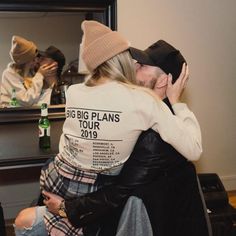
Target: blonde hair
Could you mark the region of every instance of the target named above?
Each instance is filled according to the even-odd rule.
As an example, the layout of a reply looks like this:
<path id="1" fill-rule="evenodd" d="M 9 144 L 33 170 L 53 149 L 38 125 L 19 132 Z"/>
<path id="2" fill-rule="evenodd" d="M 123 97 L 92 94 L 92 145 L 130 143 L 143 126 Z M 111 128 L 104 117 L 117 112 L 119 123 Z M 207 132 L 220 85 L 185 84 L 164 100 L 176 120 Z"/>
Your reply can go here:
<path id="1" fill-rule="evenodd" d="M 23 83 L 26 89 L 30 88 L 32 83 L 32 79 L 35 74 L 36 73 L 32 70 L 26 71 L 26 63 L 22 64 L 18 64 L 14 62 L 10 64 L 10 67 L 18 74 L 23 78 Z"/>
<path id="2" fill-rule="evenodd" d="M 136 80 L 136 76 L 134 62 L 128 50 L 118 54 L 97 67 L 87 79 L 86 84 L 88 86 L 96 86 L 96 85 L 100 78 L 108 78 L 113 81 L 117 81 L 128 87 L 132 89 L 138 89 L 143 91 L 154 97 L 155 99 L 159 101 L 160 99 L 151 89 L 147 88 L 137 85 Z"/>
<path id="3" fill-rule="evenodd" d="M 21 76 L 24 77 L 25 75 L 25 64 L 18 64 L 14 62 L 11 64 L 11 66 L 16 72 L 17 73 Z"/>
<path id="4" fill-rule="evenodd" d="M 136 84 L 135 74 L 135 70 L 133 62 L 129 52 L 127 51 L 123 51 L 125 52 L 120 53 L 103 63 L 95 69 L 93 71 L 86 83 L 86 85 L 91 86 L 95 86 L 97 81 L 98 82 L 100 78 L 104 78 L 102 77 L 108 78 L 111 80 L 129 84 Z"/>

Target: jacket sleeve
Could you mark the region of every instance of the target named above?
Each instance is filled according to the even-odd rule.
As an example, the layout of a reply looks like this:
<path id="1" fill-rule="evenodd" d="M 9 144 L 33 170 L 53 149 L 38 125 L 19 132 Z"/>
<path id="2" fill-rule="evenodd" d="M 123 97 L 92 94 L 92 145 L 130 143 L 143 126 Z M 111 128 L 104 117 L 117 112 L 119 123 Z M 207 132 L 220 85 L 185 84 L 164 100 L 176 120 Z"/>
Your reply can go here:
<path id="1" fill-rule="evenodd" d="M 132 154 L 128 160 L 125 164 L 120 174 L 117 178 L 117 182 L 112 185 L 104 187 L 97 191 L 92 193 L 90 193 L 76 199 L 65 202 L 66 209 L 68 218 L 72 225 L 76 227 L 83 227 L 98 220 L 103 216 L 108 213 L 113 209 L 126 202 L 127 198 L 133 194 L 136 188 L 146 184 L 152 180 L 157 174 L 160 169 L 159 160 L 156 155 L 154 155 L 156 146 L 155 140 L 155 136 L 158 135 L 156 132 L 152 131 L 145 135 L 141 135 L 136 145 Z M 148 147 L 150 148 L 150 152 L 147 148 L 147 143 L 149 143 Z"/>

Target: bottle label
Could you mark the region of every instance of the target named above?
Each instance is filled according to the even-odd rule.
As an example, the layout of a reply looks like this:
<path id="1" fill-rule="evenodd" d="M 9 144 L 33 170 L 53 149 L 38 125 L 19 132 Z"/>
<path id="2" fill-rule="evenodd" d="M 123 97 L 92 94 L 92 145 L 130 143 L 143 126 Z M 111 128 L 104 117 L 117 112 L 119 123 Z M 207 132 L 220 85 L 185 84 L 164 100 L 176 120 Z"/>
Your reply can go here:
<path id="1" fill-rule="evenodd" d="M 49 136 L 50 138 L 50 126 L 47 128 L 42 128 L 40 125 L 39 127 L 39 137 Z"/>
<path id="2" fill-rule="evenodd" d="M 48 110 L 46 109 L 42 109 L 41 112 L 41 116 L 48 116 Z"/>
<path id="3" fill-rule="evenodd" d="M 19 106 L 18 102 L 16 98 L 16 93 L 14 92 L 16 92 L 14 88 L 12 90 L 12 94 L 11 99 L 9 103 L 9 107 L 18 107 Z"/>

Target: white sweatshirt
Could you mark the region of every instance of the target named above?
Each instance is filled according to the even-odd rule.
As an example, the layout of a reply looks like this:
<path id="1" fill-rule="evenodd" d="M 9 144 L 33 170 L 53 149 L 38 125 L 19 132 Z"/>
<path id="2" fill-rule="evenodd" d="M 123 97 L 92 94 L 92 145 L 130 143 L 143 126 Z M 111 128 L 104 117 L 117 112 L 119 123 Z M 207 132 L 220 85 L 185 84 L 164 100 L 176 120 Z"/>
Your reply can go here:
<path id="1" fill-rule="evenodd" d="M 36 73 L 34 77 L 32 79 L 32 85 L 30 88 L 26 89 L 23 84 L 24 80 L 11 66 L 11 64 L 9 64 L 7 68 L 4 71 L 2 75 L 1 90 L 1 98 L 0 100 L 2 104 L 2 106 L 9 106 L 9 103 L 11 99 L 12 92 L 12 88 L 15 88 L 16 92 L 16 97 L 18 101 L 20 106 L 31 106 L 38 103 L 42 95 L 43 79 L 43 75 L 40 73 Z"/>
<path id="2" fill-rule="evenodd" d="M 80 169 L 87 170 L 103 171 L 121 165 L 128 159 L 137 140 L 142 131 L 151 128 L 160 133 L 162 139 L 169 143 L 177 150 L 189 160 L 197 160 L 200 156 L 202 151 L 200 127 L 193 113 L 189 110 L 185 104 L 175 104 L 173 108 L 176 115 L 173 116 L 166 104 L 161 101 L 157 101 L 150 94 L 138 89 L 133 89 L 116 82 L 109 82 L 98 86 L 89 87 L 84 84 L 79 84 L 70 86 L 67 92 L 66 115 L 66 119 L 63 128 L 63 133 L 60 140 L 59 150 L 66 163 Z"/>

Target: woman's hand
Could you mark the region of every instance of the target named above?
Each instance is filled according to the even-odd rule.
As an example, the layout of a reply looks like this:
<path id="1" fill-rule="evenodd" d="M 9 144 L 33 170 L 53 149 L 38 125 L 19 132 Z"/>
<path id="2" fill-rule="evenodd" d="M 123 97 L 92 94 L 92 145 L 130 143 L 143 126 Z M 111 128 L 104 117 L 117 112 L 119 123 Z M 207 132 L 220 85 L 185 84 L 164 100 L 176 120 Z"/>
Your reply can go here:
<path id="1" fill-rule="evenodd" d="M 168 83 L 167 87 L 166 94 L 169 100 L 172 105 L 179 102 L 180 100 L 180 98 L 186 86 L 187 82 L 189 78 L 189 72 L 188 65 L 185 64 L 187 63 L 183 63 L 182 70 L 180 75 L 174 84 L 172 84 L 172 76 L 170 73 L 168 76 Z"/>
<path id="2" fill-rule="evenodd" d="M 38 72 L 42 74 L 45 78 L 46 77 L 56 76 L 58 66 L 56 62 L 53 62 L 55 63 L 41 65 L 38 70 Z"/>
<path id="3" fill-rule="evenodd" d="M 45 199 L 43 200 L 45 201 L 43 201 L 46 206 L 50 212 L 56 215 L 59 215 L 58 211 L 61 203 L 63 199 L 63 198 L 58 195 L 45 191 L 42 191 L 42 193 Z"/>

